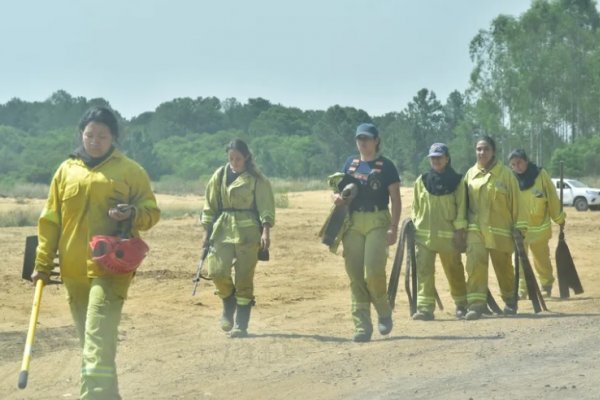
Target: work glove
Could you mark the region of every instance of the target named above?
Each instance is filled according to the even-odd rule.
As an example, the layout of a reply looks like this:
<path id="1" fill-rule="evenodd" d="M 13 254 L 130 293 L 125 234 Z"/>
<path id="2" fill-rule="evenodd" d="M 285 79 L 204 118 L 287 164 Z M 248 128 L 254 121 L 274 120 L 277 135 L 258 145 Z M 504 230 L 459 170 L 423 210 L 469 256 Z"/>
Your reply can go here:
<path id="1" fill-rule="evenodd" d="M 462 253 L 466 252 L 466 233 L 465 229 L 459 229 L 455 231 L 454 232 L 453 239 L 453 243 L 455 247 L 458 251 Z"/>

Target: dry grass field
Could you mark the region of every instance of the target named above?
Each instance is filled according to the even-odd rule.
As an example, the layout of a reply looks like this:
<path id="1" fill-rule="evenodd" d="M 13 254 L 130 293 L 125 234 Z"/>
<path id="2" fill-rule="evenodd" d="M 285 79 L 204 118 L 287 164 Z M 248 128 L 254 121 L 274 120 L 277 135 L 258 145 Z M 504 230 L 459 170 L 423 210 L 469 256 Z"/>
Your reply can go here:
<path id="1" fill-rule="evenodd" d="M 156 227 L 144 235 L 152 250 L 131 287 L 121 324 L 118 360 L 120 387 L 124 399 L 409 399 L 598 399 L 600 376 L 600 269 L 600 212 L 578 212 L 568 208 L 567 239 L 586 293 L 564 300 L 554 297 L 546 300 L 550 311 L 535 315 L 529 302 L 521 301 L 519 314 L 513 317 L 494 316 L 471 322 L 455 320 L 445 276 L 438 272 L 437 285 L 446 310 L 436 312 L 435 322 L 410 321 L 405 293 L 400 289 L 394 314 L 395 329 L 386 338 L 375 334 L 372 343 L 356 344 L 351 339 L 350 294 L 341 256 L 329 253 L 316 236 L 330 206 L 329 194 L 324 191 L 289 193 L 289 208 L 278 209 L 277 224 L 273 231 L 271 261 L 258 264 L 255 282 L 256 305 L 252 312 L 249 339 L 231 340 L 219 328 L 220 302 L 209 283 L 203 280 L 195 297 L 191 297 L 193 275 L 200 251 L 201 231 L 194 214 L 160 221 Z M 33 227 L 0 229 L 0 240 L 3 258 L 0 268 L 0 399 L 78 399 L 80 354 L 62 286 L 47 287 L 44 291 L 28 386 L 24 391 L 16 387 L 33 294 L 32 285 L 20 279 L 25 236 L 36 233 Z M 201 197 L 158 196 L 162 209 L 202 209 Z M 33 200 L 21 205 L 13 199 L 0 199 L 0 210 L 42 206 L 43 202 Z M 403 189 L 403 218 L 409 215 L 411 189 Z M 499 293 L 491 271 L 490 286 L 493 294 Z M 556 231 L 550 247 L 556 248 Z"/>

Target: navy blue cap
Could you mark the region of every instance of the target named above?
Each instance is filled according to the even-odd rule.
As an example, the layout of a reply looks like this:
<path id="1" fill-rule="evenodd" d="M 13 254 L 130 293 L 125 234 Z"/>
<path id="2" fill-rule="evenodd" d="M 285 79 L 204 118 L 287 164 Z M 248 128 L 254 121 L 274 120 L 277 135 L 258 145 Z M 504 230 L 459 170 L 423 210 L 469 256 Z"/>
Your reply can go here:
<path id="1" fill-rule="evenodd" d="M 449 156 L 449 149 L 447 145 L 443 143 L 436 143 L 432 144 L 429 150 L 428 157 L 437 157 L 445 155 Z"/>
<path id="2" fill-rule="evenodd" d="M 378 130 L 374 124 L 370 123 L 362 123 L 357 127 L 355 137 L 363 136 L 367 136 L 371 138 L 376 138 L 380 135 L 379 134 Z"/>

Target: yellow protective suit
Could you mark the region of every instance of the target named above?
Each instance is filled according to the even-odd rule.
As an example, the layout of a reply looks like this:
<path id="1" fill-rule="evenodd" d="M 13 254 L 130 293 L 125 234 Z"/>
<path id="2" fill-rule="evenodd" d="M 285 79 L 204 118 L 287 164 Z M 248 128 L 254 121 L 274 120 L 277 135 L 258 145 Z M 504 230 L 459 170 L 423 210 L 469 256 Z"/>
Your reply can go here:
<path id="1" fill-rule="evenodd" d="M 51 184 L 49 196 L 39 220 L 38 230 L 39 242 L 35 265 L 36 271 L 49 272 L 53 269 L 53 261 L 58 251 L 61 276 L 67 291 L 67 297 L 82 348 L 81 399 L 120 399 L 115 362 L 118 330 L 122 309 L 133 273 L 122 275 L 114 275 L 92 260 L 89 242 L 93 235 L 116 235 L 118 231 L 117 222 L 108 217 L 108 209 L 120 203 L 133 205 L 135 209 L 131 233 L 136 237 L 139 231 L 149 229 L 159 220 L 160 212 L 150 186 L 149 178 L 141 166 L 115 149 L 108 158 L 93 168 L 88 167 L 81 159 L 75 158 L 64 161 L 55 174 Z"/>
<path id="2" fill-rule="evenodd" d="M 465 185 L 463 181 L 460 182 L 453 193 L 442 195 L 432 195 L 426 189 L 421 176 L 414 183 L 412 210 L 412 218 L 416 231 L 417 257 L 417 280 L 418 284 L 417 305 L 417 310 L 429 313 L 433 312 L 435 307 L 434 286 L 435 262 L 436 254 L 439 254 L 443 269 L 448 280 L 452 297 L 457 307 L 466 307 L 466 287 L 463 264 L 461 258 L 460 252 L 455 246 L 453 240 L 455 230 L 467 229 Z"/>
<path id="3" fill-rule="evenodd" d="M 260 233 L 259 224 L 274 226 L 275 222 L 275 213 L 274 196 L 269 181 L 263 176 L 256 177 L 246 171 L 241 174 L 227 187 L 226 182 L 226 172 L 221 170 L 227 166 L 218 169 L 207 183 L 204 208 L 202 212 L 201 222 L 206 227 L 212 226 L 212 233 L 210 239 L 211 246 L 207 259 L 208 270 L 221 298 L 228 298 L 234 290 L 239 306 L 248 304 L 254 299 L 253 290 L 253 280 L 260 240 Z M 236 269 L 235 284 L 231 277 L 231 267 Z M 255 204 L 257 212 L 253 210 Z"/>
<path id="4" fill-rule="evenodd" d="M 521 212 L 527 219 L 527 231 L 524 242 L 533 255 L 533 263 L 541 284 L 546 292 L 550 292 L 554 281 L 553 271 L 548 243 L 552 235 L 551 220 L 558 224 L 564 223 L 567 215 L 561 210 L 560 203 L 556 190 L 548 174 L 544 169 L 540 169 L 533 186 L 525 190 L 519 192 L 519 205 Z M 519 292 L 526 292 L 526 286 L 523 273 L 520 273 Z"/>
<path id="5" fill-rule="evenodd" d="M 485 308 L 488 286 L 488 261 L 490 257 L 495 270 L 503 300 L 509 305 L 513 306 L 515 302 L 513 290 L 514 284 L 514 271 L 512 266 L 511 255 L 514 249 L 514 245 L 512 233 L 514 229 L 526 230 L 526 226 L 521 223 L 527 220 L 520 213 L 518 202 L 519 190 L 518 183 L 511 170 L 500 162 L 496 162 L 490 170 L 481 169 L 476 165 L 470 168 L 465 176 L 468 198 L 468 207 L 467 212 L 468 220 L 467 253 L 466 271 L 468 276 L 467 281 L 467 299 L 470 309 L 481 311 Z"/>

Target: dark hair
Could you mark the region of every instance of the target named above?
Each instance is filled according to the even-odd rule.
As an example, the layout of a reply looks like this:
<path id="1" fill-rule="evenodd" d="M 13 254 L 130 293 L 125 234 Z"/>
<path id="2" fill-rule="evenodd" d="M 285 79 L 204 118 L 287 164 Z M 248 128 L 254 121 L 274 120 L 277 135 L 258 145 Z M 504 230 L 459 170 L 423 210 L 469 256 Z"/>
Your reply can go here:
<path id="1" fill-rule="evenodd" d="M 260 177 L 260 172 L 257 168 L 253 160 L 253 156 L 249 149 L 247 144 L 242 140 L 238 138 L 234 138 L 226 147 L 226 152 L 229 152 L 231 150 L 235 150 L 239 152 L 246 158 L 245 165 L 247 171 L 252 175 L 256 177 Z"/>
<path id="2" fill-rule="evenodd" d="M 529 161 L 526 153 L 524 149 L 514 149 L 509 155 L 508 159 L 509 161 L 513 159 L 514 158 L 519 158 L 527 162 Z"/>
<path id="3" fill-rule="evenodd" d="M 491 147 L 495 154 L 496 150 L 496 144 L 493 138 L 487 135 L 483 135 L 485 136 L 481 136 L 478 138 L 476 143 L 480 142 L 481 141 L 485 141 Z"/>
<path id="4" fill-rule="evenodd" d="M 118 122 L 113 112 L 109 108 L 101 106 L 96 106 L 87 110 L 81 118 L 78 125 L 79 133 L 83 133 L 87 125 L 92 122 L 99 123 L 106 125 L 109 129 L 114 140 L 117 141 L 119 136 L 119 131 Z"/>

